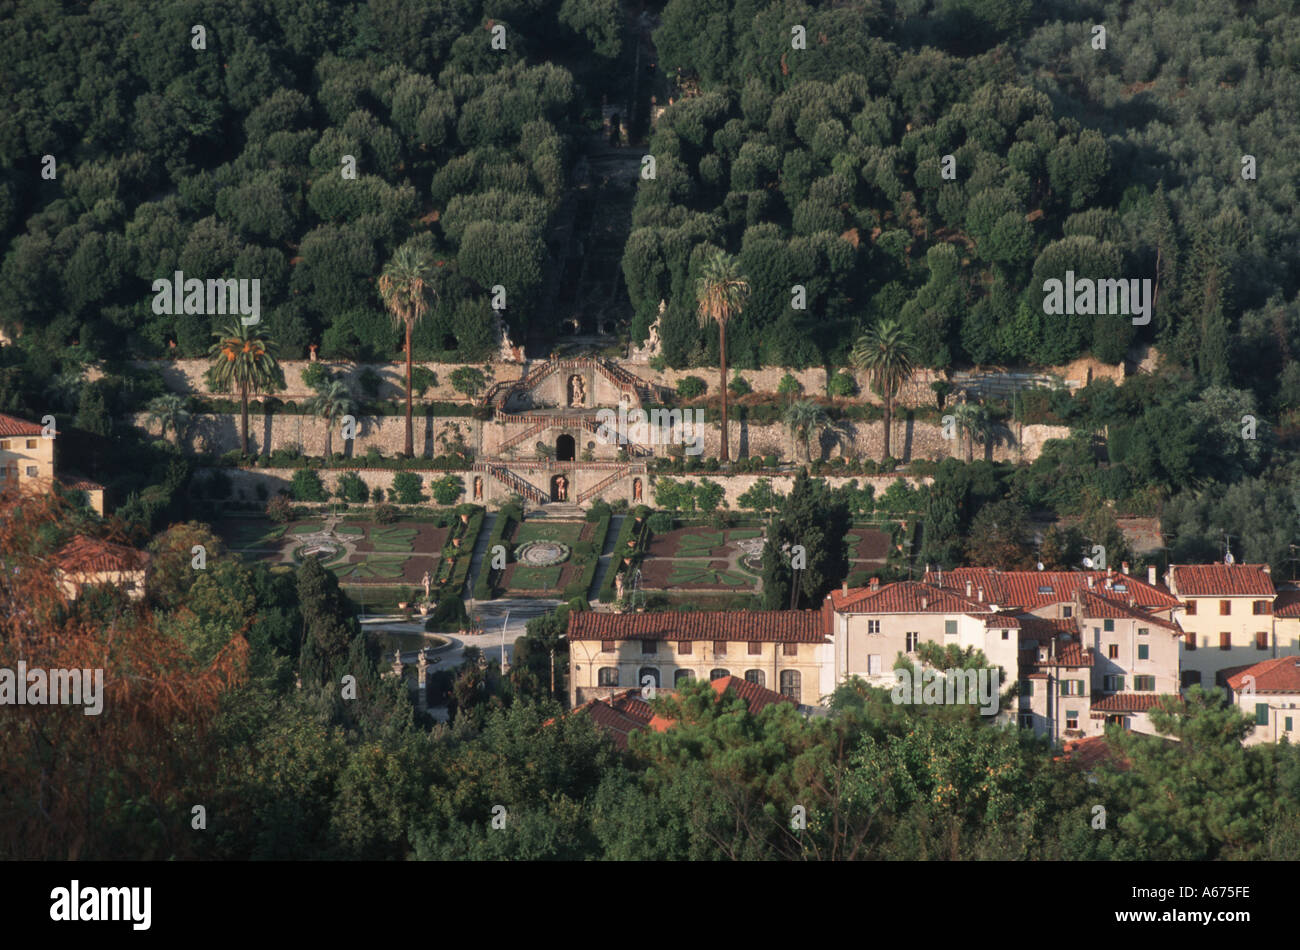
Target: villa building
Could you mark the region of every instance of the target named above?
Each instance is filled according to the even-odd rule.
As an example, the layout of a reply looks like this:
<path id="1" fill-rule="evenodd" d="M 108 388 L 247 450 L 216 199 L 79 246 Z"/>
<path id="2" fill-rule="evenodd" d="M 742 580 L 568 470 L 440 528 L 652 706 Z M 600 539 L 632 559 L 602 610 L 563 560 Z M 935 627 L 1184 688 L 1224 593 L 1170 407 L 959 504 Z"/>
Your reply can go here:
<path id="1" fill-rule="evenodd" d="M 1233 701 L 1242 712 L 1253 717 L 1255 724 L 1253 731 L 1244 740 L 1246 745 L 1278 742 L 1285 738 L 1293 743 L 1300 742 L 1300 659 L 1292 655 L 1265 660 L 1249 666 L 1221 671 L 1221 678 Z"/>
<path id="2" fill-rule="evenodd" d="M 67 491 L 79 493 L 90 507 L 102 516 L 104 512 L 104 486 L 75 475 L 59 475 L 56 470 L 55 438 L 46 435 L 43 426 L 12 416 L 0 414 L 0 491 L 15 488 L 21 491 L 31 489 L 48 492 L 56 481 Z"/>
<path id="3" fill-rule="evenodd" d="M 1204 565 L 1172 565 L 1167 576 L 1169 591 L 1179 600 L 1178 621 L 1185 635 L 1181 664 L 1183 685 L 1201 684 L 1207 688 L 1214 687 L 1219 670 L 1251 665 L 1262 660 L 1297 652 L 1291 624 L 1287 624 L 1286 637 L 1281 644 L 1274 628 L 1273 604 L 1277 596 L 1268 564 L 1218 564 Z"/>
<path id="4" fill-rule="evenodd" d="M 145 575 L 150 561 L 147 553 L 131 547 L 79 534 L 58 550 L 52 558 L 56 576 L 67 597 L 75 600 L 87 586 L 110 585 L 124 589 L 132 600 L 145 596 Z"/>

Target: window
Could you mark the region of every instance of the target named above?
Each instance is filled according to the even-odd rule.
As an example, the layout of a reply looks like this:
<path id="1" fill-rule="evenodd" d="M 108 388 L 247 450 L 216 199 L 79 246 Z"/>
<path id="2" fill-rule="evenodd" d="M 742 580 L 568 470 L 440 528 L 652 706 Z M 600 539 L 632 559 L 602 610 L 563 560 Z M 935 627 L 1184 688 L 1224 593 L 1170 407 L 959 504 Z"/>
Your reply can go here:
<path id="1" fill-rule="evenodd" d="M 1001 640 L 1005 641 L 1009 640 L 1010 631 L 1004 628 L 1001 632 Z"/>
<path id="2" fill-rule="evenodd" d="M 2 440 L 0 443 L 0 449 L 6 450 L 10 450 L 12 446 L 11 440 Z"/>
<path id="3" fill-rule="evenodd" d="M 1156 687 L 1155 684 L 1155 677 L 1152 675 L 1139 675 L 1134 677 L 1134 689 L 1139 692 L 1154 692 Z"/>
<path id="4" fill-rule="evenodd" d="M 1047 585 L 1040 585 L 1038 588 L 1038 593 L 1042 595 L 1049 595 L 1054 593 L 1053 588 Z"/>
<path id="5" fill-rule="evenodd" d="M 1019 717 L 1019 727 L 1026 729 L 1033 729 L 1033 713 L 1022 713 Z"/>
<path id="6" fill-rule="evenodd" d="M 651 640 L 642 640 L 641 645 L 641 651 L 643 655 L 652 655 L 657 653 L 657 641 Z"/>
<path id="7" fill-rule="evenodd" d="M 761 642 L 752 641 L 748 643 L 748 655 L 761 655 L 762 651 L 762 647 Z"/>
<path id="8" fill-rule="evenodd" d="M 1083 684 L 1083 680 L 1060 680 L 1060 695 L 1065 696 L 1080 696 L 1084 695 Z"/>
<path id="9" fill-rule="evenodd" d="M 1271 614 L 1271 602 L 1264 600 L 1255 600 L 1252 605 L 1254 615 L 1266 615 Z"/>
<path id="10" fill-rule="evenodd" d="M 715 640 L 713 643 L 713 651 L 715 656 L 725 656 L 727 653 L 727 641 L 719 641 Z"/>
<path id="11" fill-rule="evenodd" d="M 1256 633 L 1255 645 L 1258 650 L 1264 650 L 1268 649 L 1268 633 L 1265 631 L 1261 631 Z"/>
<path id="12" fill-rule="evenodd" d="M 1066 728 L 1072 730 L 1078 730 L 1078 710 L 1066 710 Z"/>
<path id="13" fill-rule="evenodd" d="M 780 691 L 783 695 L 793 699 L 797 704 L 800 700 L 801 694 L 801 676 L 799 672 L 794 670 L 786 670 L 781 672 L 780 677 Z"/>
<path id="14" fill-rule="evenodd" d="M 1221 632 L 1219 636 L 1219 648 L 1224 651 L 1231 649 L 1231 636 L 1229 632 Z"/>
<path id="15" fill-rule="evenodd" d="M 598 670 L 598 685 L 602 687 L 617 687 L 619 684 L 619 670 L 615 667 L 603 667 Z"/>
<path id="16" fill-rule="evenodd" d="M 1231 600 L 1219 600 L 1219 614 L 1222 616 L 1226 616 L 1231 614 Z"/>
<path id="17" fill-rule="evenodd" d="M 32 450 L 37 448 L 37 440 L 33 439 L 27 439 L 25 443 L 26 449 Z"/>
<path id="18" fill-rule="evenodd" d="M 692 655 L 692 641 L 679 641 L 678 646 L 678 655 Z"/>
<path id="19" fill-rule="evenodd" d="M 765 686 L 765 675 L 763 670 L 757 669 L 750 669 L 745 672 L 744 677 L 746 681 L 761 686 Z"/>
<path id="20" fill-rule="evenodd" d="M 867 620 L 868 631 L 867 629 L 868 634 L 878 634 L 881 632 L 880 627 L 880 620 Z"/>
<path id="21" fill-rule="evenodd" d="M 658 668 L 654 667 L 643 667 L 639 670 L 638 677 L 638 684 L 643 686 L 648 685 L 652 685 L 657 688 L 660 684 L 660 676 Z M 647 678 L 649 678 L 649 682 L 647 684 Z"/>
<path id="22" fill-rule="evenodd" d="M 1149 644 L 1139 644 L 1137 648 L 1137 660 L 1149 660 Z"/>
<path id="23" fill-rule="evenodd" d="M 609 639 L 605 639 L 601 641 L 601 652 L 611 653 L 616 651 L 615 640 Z"/>
<path id="24" fill-rule="evenodd" d="M 1201 683 L 1201 672 L 1193 670 L 1184 670 L 1181 674 L 1181 686 L 1185 688 Z"/>
<path id="25" fill-rule="evenodd" d="M 945 635 L 954 635 L 958 632 L 956 620 L 945 620 Z"/>
<path id="26" fill-rule="evenodd" d="M 1268 703 L 1256 703 L 1255 708 L 1256 713 L 1255 724 L 1258 726 L 1267 726 L 1269 721 L 1269 708 Z"/>
<path id="27" fill-rule="evenodd" d="M 1292 731 L 1293 727 L 1293 718 L 1289 716 L 1284 718 L 1284 730 L 1288 732 Z"/>
<path id="28" fill-rule="evenodd" d="M 783 655 L 790 657 L 797 657 L 798 653 L 798 644 L 793 642 L 787 642 L 783 644 Z"/>
<path id="29" fill-rule="evenodd" d="M 1140 636 L 1149 636 L 1149 628 L 1138 628 L 1136 633 Z"/>
<path id="30" fill-rule="evenodd" d="M 1189 632 L 1185 634 L 1184 641 L 1185 647 L 1187 651 L 1193 651 L 1197 649 L 1196 634 L 1193 632 Z"/>
<path id="31" fill-rule="evenodd" d="M 1125 677 L 1121 674 L 1110 674 L 1103 677 L 1103 687 L 1106 691 L 1117 692 L 1122 692 L 1124 689 Z"/>
<path id="32" fill-rule="evenodd" d="M 1185 610 L 1187 616 L 1193 616 L 1197 615 L 1197 602 L 1194 600 L 1190 600 L 1185 603 L 1186 612 Z"/>
<path id="33" fill-rule="evenodd" d="M 880 675 L 882 667 L 881 655 L 868 655 L 868 675 Z"/>
<path id="34" fill-rule="evenodd" d="M 1113 619 L 1105 619 L 1103 622 L 1103 628 L 1105 632 L 1114 632 L 1115 627 Z"/>
<path id="35" fill-rule="evenodd" d="M 911 653 L 915 652 L 917 649 L 919 637 L 919 632 L 908 632 L 905 634 L 906 640 L 906 652 Z"/>
<path id="36" fill-rule="evenodd" d="M 728 669 L 722 668 L 716 668 L 710 671 L 710 680 L 724 679 L 731 675 Z"/>
<path id="37" fill-rule="evenodd" d="M 1022 696 L 1033 696 L 1033 681 L 1029 679 L 1025 679 L 1020 682 L 1020 687 L 1019 694 Z"/>
<path id="38" fill-rule="evenodd" d="M 38 468 L 35 466 L 26 466 L 26 475 L 29 477 L 36 477 L 38 474 Z"/>
<path id="39" fill-rule="evenodd" d="M 680 669 L 675 672 L 674 681 L 675 686 L 693 681 L 695 675 L 693 671 L 684 669 Z"/>
<path id="40" fill-rule="evenodd" d="M 1118 644 L 1107 644 L 1107 655 L 1108 659 L 1118 659 L 1119 653 L 1119 648 Z"/>
<path id="41" fill-rule="evenodd" d="M 1113 584 L 1112 588 L 1115 592 L 1126 593 L 1128 590 L 1127 583 L 1117 582 Z"/>
<path id="42" fill-rule="evenodd" d="M 1073 612 L 1073 607 L 1070 605 L 1063 605 L 1061 609 L 1062 613 L 1062 618 L 1067 619 L 1072 618 Z"/>

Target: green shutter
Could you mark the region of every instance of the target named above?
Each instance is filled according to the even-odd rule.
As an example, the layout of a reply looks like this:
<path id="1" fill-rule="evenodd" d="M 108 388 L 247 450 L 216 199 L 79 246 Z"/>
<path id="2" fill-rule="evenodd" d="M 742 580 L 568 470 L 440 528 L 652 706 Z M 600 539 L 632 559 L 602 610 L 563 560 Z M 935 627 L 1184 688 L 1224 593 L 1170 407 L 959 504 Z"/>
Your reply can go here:
<path id="1" fill-rule="evenodd" d="M 1267 726 L 1269 719 L 1269 707 L 1267 703 L 1256 703 L 1256 725 L 1263 726 Z"/>
<path id="2" fill-rule="evenodd" d="M 1105 619 L 1103 623 L 1103 627 L 1106 632 L 1114 632 L 1114 619 Z"/>
<path id="3" fill-rule="evenodd" d="M 1138 644 L 1138 659 L 1145 660 L 1149 658 L 1149 650 L 1147 644 Z"/>
<path id="4" fill-rule="evenodd" d="M 1292 717 L 1285 717 L 1285 730 L 1289 732 L 1293 729 L 1293 722 Z"/>
<path id="5" fill-rule="evenodd" d="M 945 620 L 945 634 L 955 634 L 958 632 L 957 627 L 957 620 Z"/>

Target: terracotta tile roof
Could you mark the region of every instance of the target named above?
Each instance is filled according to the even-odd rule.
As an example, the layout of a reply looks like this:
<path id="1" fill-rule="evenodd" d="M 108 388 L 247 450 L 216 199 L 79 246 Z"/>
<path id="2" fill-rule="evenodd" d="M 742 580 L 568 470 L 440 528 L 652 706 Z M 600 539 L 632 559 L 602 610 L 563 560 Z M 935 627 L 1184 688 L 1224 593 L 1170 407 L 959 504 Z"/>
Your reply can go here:
<path id="1" fill-rule="evenodd" d="M 77 535 L 55 553 L 51 560 L 58 569 L 70 574 L 79 574 L 141 570 L 148 564 L 148 554 L 135 548 L 81 535 Z"/>
<path id="2" fill-rule="evenodd" d="M 1177 624 L 1110 597 L 1101 596 L 1092 591 L 1080 590 L 1078 597 L 1083 609 L 1083 617 L 1089 619 L 1130 619 L 1167 629 L 1181 635 L 1183 631 Z"/>
<path id="3" fill-rule="evenodd" d="M 1275 590 L 1267 566 L 1262 564 L 1210 564 L 1206 565 L 1171 565 L 1171 585 L 1181 597 L 1194 596 L 1238 596 L 1273 597 Z"/>
<path id="4" fill-rule="evenodd" d="M 1223 671 L 1227 684 L 1235 691 L 1241 690 L 1246 684 L 1246 676 L 1254 676 L 1254 692 L 1259 693 L 1300 693 L 1300 656 L 1287 656 L 1267 660 L 1245 667 L 1239 667 Z"/>
<path id="5" fill-rule="evenodd" d="M 829 643 L 821 611 L 772 611 L 713 612 L 709 611 L 618 614 L 589 612 L 570 612 L 567 635 L 570 640 L 707 640 Z"/>
<path id="6" fill-rule="evenodd" d="M 630 734 L 639 729 L 649 728 L 659 732 L 665 731 L 673 725 L 675 720 L 655 714 L 649 704 L 640 698 L 640 691 L 634 687 L 611 695 L 605 699 L 594 699 L 573 711 L 585 710 L 597 726 L 610 735 L 618 748 L 627 748 Z M 750 713 L 756 714 L 768 706 L 781 703 L 797 705 L 793 699 L 738 677 L 728 676 L 711 681 L 711 686 L 719 697 L 730 688 L 745 702 Z M 674 691 L 660 690 L 661 695 L 674 695 Z"/>
<path id="7" fill-rule="evenodd" d="M 1287 618 L 1300 618 L 1300 590 L 1292 589 L 1284 589 L 1277 592 L 1277 596 L 1272 605 L 1272 615 Z"/>
<path id="8" fill-rule="evenodd" d="M 852 588 L 846 592 L 835 591 L 830 595 L 834 610 L 858 613 L 986 613 L 990 611 L 988 605 L 929 583 L 903 581 L 884 585 L 874 590 L 869 587 Z"/>
<path id="9" fill-rule="evenodd" d="M 1062 643 L 1058 642 L 1055 657 L 1049 655 L 1046 659 L 1034 660 L 1034 666 L 1039 669 L 1058 667 L 1066 667 L 1073 668 L 1090 667 L 1094 665 L 1094 655 L 1092 649 L 1084 649 L 1079 642 Z"/>
<path id="10" fill-rule="evenodd" d="M 1131 767 L 1131 761 L 1117 754 L 1104 735 L 1085 738 L 1067 741 L 1063 748 L 1063 755 L 1055 757 L 1055 761 L 1065 761 L 1084 770 L 1089 770 L 1105 763 L 1121 771 L 1128 771 Z"/>
<path id="11" fill-rule="evenodd" d="M 66 488 L 71 490 L 88 491 L 104 491 L 104 486 L 98 483 L 80 476 L 71 474 L 58 475 L 59 482 Z"/>
<path id="12" fill-rule="evenodd" d="M 1118 693 L 1099 698 L 1094 698 L 1090 707 L 1093 713 L 1103 712 L 1146 712 L 1153 708 L 1163 705 L 1162 700 L 1166 700 L 1170 697 L 1154 693 Z"/>
<path id="13" fill-rule="evenodd" d="M 42 426 L 14 416 L 0 414 L 0 436 L 10 437 L 21 436 L 40 436 L 43 432 Z"/>
<path id="14" fill-rule="evenodd" d="M 1078 635 L 1077 621 L 1072 618 L 1046 618 L 1031 614 L 1023 614 L 1019 616 L 1022 633 L 1022 640 L 1026 638 L 1042 641 L 1047 641 L 1058 638 L 1062 634 Z"/>
<path id="15" fill-rule="evenodd" d="M 1157 609 L 1179 606 L 1178 598 L 1132 575 L 1102 571 L 1001 571 L 995 568 L 969 567 L 927 574 L 928 581 L 964 595 L 967 581 L 971 583 L 971 596 L 978 598 L 978 588 L 984 587 L 984 602 L 1026 609 L 1032 609 L 1074 600 L 1076 590 L 1088 588 L 1088 579 L 1092 578 L 1095 592 L 1107 596 L 1133 596 L 1138 606 Z"/>
<path id="16" fill-rule="evenodd" d="M 966 615 L 983 622 L 986 627 L 1003 628 L 1020 628 L 1022 625 L 1020 616 L 1005 612 L 977 614 L 970 613 Z"/>

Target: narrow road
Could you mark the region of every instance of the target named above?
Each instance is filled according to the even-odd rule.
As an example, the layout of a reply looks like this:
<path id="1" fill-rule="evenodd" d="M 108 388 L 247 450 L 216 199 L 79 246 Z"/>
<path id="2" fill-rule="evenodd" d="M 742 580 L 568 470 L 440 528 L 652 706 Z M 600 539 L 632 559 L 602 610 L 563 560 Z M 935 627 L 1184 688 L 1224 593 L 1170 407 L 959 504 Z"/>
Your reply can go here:
<path id="1" fill-rule="evenodd" d="M 588 603 L 594 603 L 612 559 L 613 550 L 620 532 L 625 515 L 621 514 L 614 514 L 611 518 L 602 548 L 599 554 L 598 566 L 594 574 L 592 586 L 587 593 Z"/>
<path id="2" fill-rule="evenodd" d="M 491 512 L 487 512 L 473 550 L 464 588 L 461 595 L 463 599 L 470 599 L 475 581 L 481 568 L 484 557 L 488 549 L 488 544 L 498 514 Z"/>

